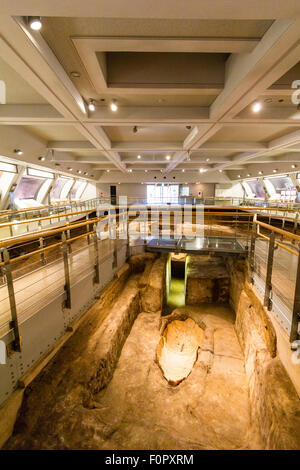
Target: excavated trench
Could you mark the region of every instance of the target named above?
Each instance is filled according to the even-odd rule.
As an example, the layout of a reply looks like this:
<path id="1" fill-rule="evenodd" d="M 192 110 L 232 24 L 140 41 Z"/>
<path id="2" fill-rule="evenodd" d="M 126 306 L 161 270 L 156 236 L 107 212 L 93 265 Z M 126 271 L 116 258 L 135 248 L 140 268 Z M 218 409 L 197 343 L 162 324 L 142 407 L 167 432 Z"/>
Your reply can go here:
<path id="1" fill-rule="evenodd" d="M 263 308 L 247 283 L 245 276 L 245 262 L 239 260 L 194 256 L 189 259 L 189 269 L 184 275 L 185 303 L 162 316 L 168 303 L 170 261 L 164 256 L 146 253 L 132 256 L 88 312 L 80 326 L 71 338 L 26 390 L 13 434 L 6 444 L 6 449 L 253 449 L 300 449 L 300 400 L 276 352 L 276 336 Z"/>

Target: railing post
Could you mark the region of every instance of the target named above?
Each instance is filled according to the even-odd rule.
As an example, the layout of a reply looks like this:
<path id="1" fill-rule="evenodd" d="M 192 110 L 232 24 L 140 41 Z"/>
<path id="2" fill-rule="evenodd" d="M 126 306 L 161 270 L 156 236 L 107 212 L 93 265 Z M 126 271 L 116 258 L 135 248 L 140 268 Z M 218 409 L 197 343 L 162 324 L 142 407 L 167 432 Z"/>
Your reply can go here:
<path id="1" fill-rule="evenodd" d="M 64 289 L 66 294 L 66 298 L 64 302 L 64 307 L 70 309 L 71 307 L 71 295 L 70 280 L 70 276 L 68 258 L 68 249 L 65 232 L 62 232 L 62 249 L 64 265 L 65 282 Z"/>
<path id="2" fill-rule="evenodd" d="M 45 254 L 43 251 L 41 254 L 41 260 L 43 265 L 47 264 L 46 263 Z M 42 237 L 40 238 L 39 239 L 39 245 L 40 249 L 43 249 L 44 247 L 44 242 Z"/>
<path id="3" fill-rule="evenodd" d="M 264 304 L 270 312 L 272 308 L 272 302 L 270 296 L 272 289 L 272 276 L 273 262 L 274 256 L 275 236 L 275 232 L 271 232 L 271 234 L 269 240 L 269 246 L 267 264 L 267 268 L 265 284 L 265 289 Z"/>
<path id="4" fill-rule="evenodd" d="M 292 319 L 290 338 L 291 343 L 292 342 L 298 339 L 298 337 L 300 334 L 299 325 L 300 327 L 300 253 L 298 257 L 298 262 L 296 278 L 295 291 Z"/>
<path id="5" fill-rule="evenodd" d="M 296 234 L 297 234 L 298 225 L 298 221 L 299 213 L 296 213 L 294 222 L 293 233 Z M 295 244 L 295 240 L 292 240 L 292 244 Z"/>
<path id="6" fill-rule="evenodd" d="M 255 250 L 255 245 L 257 230 L 257 225 L 256 221 L 257 219 L 257 215 L 255 214 L 253 218 L 253 223 L 251 237 L 250 245 L 249 260 L 249 265 L 250 269 L 249 276 L 249 282 L 253 283 L 254 260 Z"/>
<path id="7" fill-rule="evenodd" d="M 3 249 L 4 267 L 7 284 L 9 299 L 11 314 L 11 318 L 10 327 L 13 328 L 15 337 L 13 345 L 13 349 L 18 352 L 21 352 L 21 339 L 19 329 L 17 314 L 16 304 L 15 297 L 14 288 L 11 270 L 10 259 L 9 253 L 6 247 Z"/>
<path id="8" fill-rule="evenodd" d="M 94 277 L 94 283 L 98 284 L 100 283 L 99 264 L 99 253 L 98 238 L 96 228 L 96 224 L 94 224 L 93 227 L 93 232 L 94 250 L 95 250 L 94 255 L 95 262 L 94 263 L 95 276 Z"/>
<path id="9" fill-rule="evenodd" d="M 86 227 L 86 233 L 90 232 L 89 231 L 89 226 L 87 223 Z M 90 244 L 90 237 L 89 235 L 87 236 L 88 244 Z M 89 216 L 87 213 L 86 217 L 86 221 L 88 222 L 89 218 Z"/>
<path id="10" fill-rule="evenodd" d="M 114 240 L 114 247 L 113 256 L 113 260 L 112 269 L 117 268 L 118 265 L 117 252 L 116 240 Z"/>

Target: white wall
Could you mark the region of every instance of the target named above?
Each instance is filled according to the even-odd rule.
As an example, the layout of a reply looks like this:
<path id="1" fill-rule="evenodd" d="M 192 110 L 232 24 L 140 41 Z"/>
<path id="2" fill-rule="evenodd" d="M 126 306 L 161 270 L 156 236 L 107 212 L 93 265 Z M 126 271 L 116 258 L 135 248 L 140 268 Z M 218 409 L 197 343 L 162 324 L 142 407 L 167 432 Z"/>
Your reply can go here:
<path id="1" fill-rule="evenodd" d="M 123 183 L 119 184 L 115 184 L 117 191 L 117 196 L 122 196 L 135 197 L 146 198 L 147 194 L 147 185 L 139 183 Z M 202 191 L 204 197 L 214 197 L 215 189 L 215 185 L 212 183 L 203 183 L 201 184 L 189 184 L 183 186 L 189 186 L 190 190 L 190 195 L 195 197 L 198 195 L 198 191 Z M 110 196 L 110 188 L 111 184 L 107 183 L 97 183 L 97 197 L 99 197 L 101 191 L 103 192 L 103 196 Z"/>
<path id="2" fill-rule="evenodd" d="M 244 191 L 241 183 L 234 183 L 232 184 L 216 184 L 216 197 L 243 197 L 244 195 Z"/>
<path id="3" fill-rule="evenodd" d="M 81 197 L 82 200 L 86 200 L 95 198 L 100 195 L 98 193 L 97 195 L 96 185 L 95 183 L 91 183 L 89 182 L 86 186 Z"/>

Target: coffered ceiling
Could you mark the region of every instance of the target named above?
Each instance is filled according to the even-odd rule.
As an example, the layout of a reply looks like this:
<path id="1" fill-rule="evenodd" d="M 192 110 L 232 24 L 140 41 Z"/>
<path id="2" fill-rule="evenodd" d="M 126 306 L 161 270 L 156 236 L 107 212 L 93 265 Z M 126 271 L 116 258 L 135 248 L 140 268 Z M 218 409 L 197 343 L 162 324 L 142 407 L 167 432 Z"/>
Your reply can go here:
<path id="1" fill-rule="evenodd" d="M 17 144 L 22 146 L 24 160 L 34 162 L 42 154 L 46 156 L 43 165 L 50 168 L 57 162 L 66 174 L 77 168 L 88 172 L 91 179 L 108 182 L 150 181 L 155 173 L 156 179 L 181 181 L 199 181 L 224 182 L 251 174 L 255 176 L 259 167 L 268 175 L 274 165 L 285 173 L 300 166 L 300 112 L 292 95 L 300 84 L 300 3 L 292 0 L 277 2 L 270 0 L 230 0 L 215 2 L 208 0 L 191 0 L 187 2 L 168 0 L 151 2 L 144 0 L 105 0 L 65 1 L 2 0 L 0 8 L 0 79 L 6 84 L 6 104 L 0 104 L 0 154 L 12 156 Z M 39 32 L 30 29 L 27 17 L 41 15 L 42 27 Z M 258 112 L 252 111 L 255 103 L 261 105 Z M 88 109 L 92 99 L 96 110 Z M 117 110 L 112 112 L 111 103 L 117 104 Z"/>

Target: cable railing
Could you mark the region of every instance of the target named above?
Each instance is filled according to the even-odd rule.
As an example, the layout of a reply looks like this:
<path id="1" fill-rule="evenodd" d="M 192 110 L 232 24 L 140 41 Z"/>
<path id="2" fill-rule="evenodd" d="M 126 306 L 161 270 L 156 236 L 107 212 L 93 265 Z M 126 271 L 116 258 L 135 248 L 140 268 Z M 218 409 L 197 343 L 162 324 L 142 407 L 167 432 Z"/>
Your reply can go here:
<path id="1" fill-rule="evenodd" d="M 105 205 L 102 209 L 109 215 L 100 215 L 81 221 L 67 224 L 63 226 L 45 229 L 41 232 L 13 237 L 0 242 L 2 260 L 0 264 L 2 283 L 0 290 L 0 337 L 13 330 L 13 349 L 21 351 L 21 342 L 18 325 L 47 300 L 63 292 L 65 297 L 65 309 L 71 308 L 71 287 L 80 276 L 94 272 L 94 282 L 99 284 L 100 276 L 100 257 L 105 255 L 110 248 L 115 251 L 117 242 L 126 243 L 128 251 L 135 238 L 143 245 L 147 240 L 157 237 L 161 240 L 174 237 L 194 237 L 210 239 L 238 239 L 249 254 L 249 278 L 261 296 L 265 306 L 277 319 L 292 341 L 297 338 L 300 307 L 300 283 L 299 252 L 300 236 L 270 225 L 257 219 L 257 213 L 230 211 L 204 211 L 202 215 L 202 235 L 197 234 L 197 222 L 194 207 L 156 207 L 152 212 L 146 207 L 134 206 L 128 210 L 118 205 L 118 211 L 109 211 Z M 12 257 L 11 252 L 12 247 L 22 246 L 23 251 L 32 242 L 43 241 L 35 250 Z M 54 237 L 54 243 L 44 246 L 49 237 Z M 191 216 L 188 222 L 183 219 L 186 214 Z"/>

